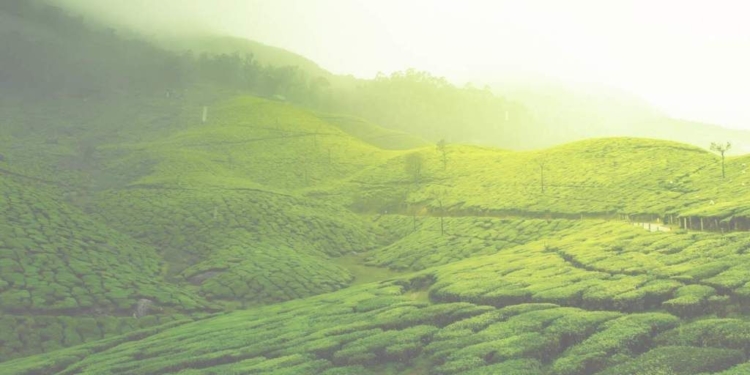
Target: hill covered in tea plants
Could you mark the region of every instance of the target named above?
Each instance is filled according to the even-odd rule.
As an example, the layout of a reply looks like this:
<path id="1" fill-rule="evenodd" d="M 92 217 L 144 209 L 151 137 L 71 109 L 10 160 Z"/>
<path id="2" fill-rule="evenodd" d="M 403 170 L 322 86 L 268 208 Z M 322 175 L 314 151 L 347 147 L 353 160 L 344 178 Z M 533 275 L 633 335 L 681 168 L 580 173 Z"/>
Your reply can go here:
<path id="1" fill-rule="evenodd" d="M 87 162 L 56 176 L 45 172 L 56 158 L 83 156 L 63 134 L 54 142 L 19 125 L 3 135 L 9 151 L 3 163 L 4 229 L 2 263 L 3 370 L 10 374 L 55 373 L 300 373 L 341 374 L 462 373 L 577 374 L 619 373 L 650 374 L 742 373 L 750 337 L 744 324 L 750 275 L 745 266 L 746 232 L 673 231 L 651 233 L 626 221 L 628 215 L 679 219 L 705 207 L 730 207 L 735 216 L 743 205 L 744 157 L 727 160 L 727 178 L 722 179 L 719 158 L 701 149 L 675 143 L 638 139 L 595 139 L 531 153 L 456 145 L 387 151 L 371 141 L 378 127 L 254 97 L 244 96 L 216 100 L 207 106 L 189 99 L 173 105 L 169 116 L 144 113 L 126 129 L 99 127 L 100 132 L 118 131 L 121 136 L 97 144 Z M 153 304 L 145 316 L 133 316 L 143 298 Z M 202 107 L 208 107 L 207 121 L 202 121 Z M 161 118 L 155 130 L 151 117 Z"/>
<path id="2" fill-rule="evenodd" d="M 131 122 L 133 127 L 86 153 L 68 132 L 84 131 L 93 139 L 119 131 L 96 121 L 97 128 L 87 129 L 88 122 L 76 122 L 79 113 L 61 111 L 53 105 L 43 109 L 55 114 L 60 125 L 45 132 L 32 132 L 20 121 L 4 126 L 5 150 L 2 163 L 3 228 L 1 292 L 5 359 L 127 332 L 150 323 L 195 317 L 234 306 L 265 304 L 337 290 L 350 284 L 356 277 L 345 268 L 330 261 L 331 257 L 375 247 L 383 235 L 367 220 L 333 204 L 308 200 L 283 187 L 347 174 L 356 164 L 339 170 L 327 166 L 336 157 L 356 162 L 356 155 L 377 154 L 380 150 L 360 142 L 309 113 L 284 105 L 251 98 L 240 98 L 229 102 L 226 110 L 212 108 L 212 123 L 201 130 L 199 106 L 195 127 L 174 126 L 182 120 L 184 107 L 168 105 Z M 159 313 L 140 320 L 131 317 L 140 300 L 147 299 Z M 222 114 L 242 116 L 235 106 L 258 116 L 221 126 Z M 275 171 L 289 168 L 300 158 L 310 158 L 308 167 L 276 176 Z M 290 153 L 271 162 L 271 151 L 282 145 Z M 151 132 L 151 117 L 163 116 L 160 111 L 170 116 L 159 120 L 164 127 Z M 142 143 L 141 131 L 151 134 L 151 141 Z M 90 326 L 78 334 L 74 327 L 85 324 Z M 77 129 L 65 130 L 65 123 L 76 124 Z M 227 151 L 237 156 L 233 161 L 226 160 Z M 326 150 L 341 143 L 335 154 Z"/>
<path id="3" fill-rule="evenodd" d="M 532 123 L 528 108 L 474 87 L 461 88 L 423 72 L 409 71 L 366 81 L 337 77 L 288 52 L 233 39 L 184 40 L 203 55 L 183 53 L 179 44 L 167 49 L 131 34 L 110 32 L 37 2 L 11 1 L 0 5 L 0 37 L 15 53 L 2 55 L 0 99 L 0 374 L 403 374 L 646 375 L 743 374 L 750 371 L 750 289 L 747 155 L 723 159 L 702 148 L 673 142 L 638 138 L 597 138 L 525 152 L 436 141 L 478 128 L 513 145 L 521 127 Z M 260 56 L 232 55 L 236 47 Z M 383 124 L 411 132 L 382 128 Z"/>
<path id="4" fill-rule="evenodd" d="M 415 373 L 444 374 L 618 374 L 624 372 L 636 374 L 739 374 L 746 370 L 748 329 L 742 317 L 746 303 L 743 291 L 727 288 L 729 278 L 742 284 L 740 269 L 730 270 L 744 257 L 729 249 L 744 246 L 739 234 L 725 239 L 717 234 L 649 233 L 625 223 L 593 223 L 586 231 L 574 231 L 551 243 L 539 241 L 381 282 L 361 285 L 325 295 L 231 313 L 173 327 L 140 331 L 126 336 L 5 363 L 9 373 L 97 373 L 104 372 L 142 374 L 246 372 L 250 373 L 389 374 Z M 580 241 L 593 235 L 600 239 L 595 243 Z"/>

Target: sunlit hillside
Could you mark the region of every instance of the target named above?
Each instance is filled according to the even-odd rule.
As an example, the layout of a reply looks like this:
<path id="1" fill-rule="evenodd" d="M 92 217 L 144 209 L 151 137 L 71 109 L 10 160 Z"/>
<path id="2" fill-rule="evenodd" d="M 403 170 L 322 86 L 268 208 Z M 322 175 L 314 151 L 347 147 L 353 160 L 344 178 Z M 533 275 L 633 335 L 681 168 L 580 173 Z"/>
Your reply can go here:
<path id="1" fill-rule="evenodd" d="M 682 318 L 715 317 L 687 330 L 696 333 L 740 323 L 731 318 L 744 311 L 745 285 L 750 279 L 743 265 L 745 234 L 740 231 L 730 234 L 677 230 L 653 233 L 627 223 L 627 214 L 634 220 L 695 215 L 708 196 L 718 201 L 732 194 L 735 203 L 745 200 L 730 187 L 742 184 L 742 158 L 729 160 L 726 179 L 722 179 L 719 159 L 705 150 L 675 143 L 638 139 L 598 139 L 532 152 L 516 152 L 456 145 L 387 151 L 364 142 L 374 127 L 345 131 L 322 116 L 286 104 L 250 97 L 239 97 L 214 103 L 204 124 L 199 110 L 191 121 L 148 139 L 133 138 L 96 147 L 99 176 L 130 176 L 117 186 L 98 184 L 84 192 L 69 191 L 77 179 L 50 180 L 35 193 L 19 190 L 22 182 L 43 184 L 43 175 L 7 160 L 6 189 L 9 217 L 17 217 L 7 231 L 3 300 L 6 327 L 25 327 L 6 337 L 6 359 L 45 350 L 49 358 L 9 361 L 10 373 L 84 371 L 95 374 L 105 368 L 124 373 L 167 373 L 185 370 L 347 373 L 361 371 L 396 373 L 410 369 L 432 373 L 492 372 L 518 368 L 525 373 L 578 374 L 623 367 L 648 370 L 657 355 L 686 367 L 682 373 L 726 368 L 745 359 L 733 341 L 718 340 L 707 349 L 683 337 Z M 175 320 L 180 327 L 135 331 L 146 322 L 129 314 L 142 297 L 154 303 L 149 326 Z M 47 246 L 57 258 L 83 260 L 78 269 L 64 270 L 49 262 L 26 263 Z M 610 335 L 616 359 L 581 356 Z M 100 290 L 86 284 L 100 266 L 114 277 Z M 274 308 L 288 322 L 280 326 L 264 319 L 268 304 L 297 300 Z M 694 350 L 696 355 L 727 360 L 681 364 L 679 352 Z M 195 354 L 182 345 L 173 355 L 163 351 L 180 337 L 196 341 Z M 73 340 L 65 329 L 98 321 L 100 327 L 93 333 L 78 333 Z M 24 309 L 42 309 L 56 318 L 24 320 Z M 78 246 L 57 240 L 54 217 L 61 217 L 60 227 Z M 302 332 L 290 321 L 327 318 Z M 58 352 L 52 350 L 103 337 L 111 340 Z M 482 317 L 487 319 L 462 340 L 462 327 Z M 101 261 L 76 255 L 76 251 L 105 252 Z M 212 318 L 197 313 L 251 309 Z M 145 265 L 128 277 L 134 263 L 134 249 Z M 540 323 L 519 330 L 510 328 L 527 320 Z M 214 345 L 200 330 L 217 332 Z M 542 322 L 560 319 L 561 331 Z M 240 334 L 250 346 L 227 339 Z M 40 144 L 40 150 L 60 148 L 60 144 Z M 149 344 L 160 335 L 165 349 Z M 64 274 L 70 274 L 71 286 L 63 287 Z M 277 343 L 261 341 L 278 337 L 289 337 Z M 230 324 L 249 319 L 255 325 Z M 214 348 L 201 357 L 202 346 Z M 232 332 L 218 335 L 223 325 Z"/>
<path id="2" fill-rule="evenodd" d="M 516 91 L 461 84 L 415 68 L 376 76 L 373 80 L 335 74 L 292 52 L 219 32 L 154 35 L 117 26 L 90 2 L 12 0 L 0 4 L 0 39 L 11 53 L 0 54 L 0 375 L 155 374 L 484 375 L 737 375 L 750 373 L 750 230 L 749 155 L 740 155 L 743 133 L 668 118 L 641 100 L 614 90 L 585 99 L 560 89 Z M 157 16 L 143 7 L 143 20 Z"/>

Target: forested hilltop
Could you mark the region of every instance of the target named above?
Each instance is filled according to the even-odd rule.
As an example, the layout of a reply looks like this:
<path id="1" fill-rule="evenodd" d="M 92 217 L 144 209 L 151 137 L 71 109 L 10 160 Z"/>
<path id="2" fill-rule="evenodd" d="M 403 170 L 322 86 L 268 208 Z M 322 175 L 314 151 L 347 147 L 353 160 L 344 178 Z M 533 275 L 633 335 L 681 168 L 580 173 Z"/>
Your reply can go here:
<path id="1" fill-rule="evenodd" d="M 182 95 L 184 90 L 199 87 L 205 91 L 221 91 L 230 90 L 285 101 L 320 111 L 349 114 L 433 140 L 444 138 L 460 140 L 467 134 L 486 139 L 500 139 L 501 132 L 520 127 L 528 120 L 526 109 L 494 95 L 486 88 L 458 87 L 428 73 L 411 70 L 368 80 L 333 75 L 300 56 L 252 42 L 242 42 L 226 37 L 197 37 L 187 40 L 147 41 L 132 32 L 111 29 L 80 17 L 71 16 L 59 8 L 45 5 L 41 2 L 13 0 L 2 5 L 2 38 L 8 52 L 2 56 L 4 90 L 48 97 L 56 95 L 78 96 L 82 99 L 141 94 L 145 92 Z M 281 63 L 285 65 L 271 65 L 267 62 Z"/>
<path id="2" fill-rule="evenodd" d="M 588 139 L 538 150 L 520 151 L 461 143 L 463 132 L 486 131 L 510 142 L 516 128 L 533 129 L 529 108 L 484 89 L 456 86 L 427 73 L 410 71 L 364 80 L 337 76 L 298 56 L 251 42 L 205 37 L 179 42 L 153 41 L 76 16 L 42 2 L 7 1 L 0 4 L 0 40 L 12 52 L 0 56 L 0 374 L 305 374 L 732 375 L 750 373 L 750 200 L 747 156 L 723 158 L 708 149 L 671 141 L 626 137 Z"/>
<path id="3" fill-rule="evenodd" d="M 204 93 L 228 90 L 282 100 L 319 111 L 345 114 L 361 118 L 393 130 L 409 133 L 433 142 L 445 139 L 451 142 L 480 144 L 510 149 L 535 149 L 593 137 L 630 136 L 675 140 L 705 147 L 706 139 L 734 139 L 734 153 L 750 150 L 750 133 L 705 124 L 672 119 L 630 94 L 605 88 L 581 90 L 550 83 L 517 84 L 501 82 L 488 85 L 456 84 L 424 71 L 408 70 L 366 79 L 337 75 L 294 53 L 239 38 L 201 33 L 169 37 L 145 36 L 121 27 L 116 29 L 101 23 L 92 15 L 76 15 L 40 0 L 27 1 L 11 0 L 0 5 L 4 22 L 0 29 L 7 53 L 2 56 L 4 89 L 50 96 L 61 91 L 82 98 L 154 92 L 182 95 L 185 89 L 200 87 Z"/>

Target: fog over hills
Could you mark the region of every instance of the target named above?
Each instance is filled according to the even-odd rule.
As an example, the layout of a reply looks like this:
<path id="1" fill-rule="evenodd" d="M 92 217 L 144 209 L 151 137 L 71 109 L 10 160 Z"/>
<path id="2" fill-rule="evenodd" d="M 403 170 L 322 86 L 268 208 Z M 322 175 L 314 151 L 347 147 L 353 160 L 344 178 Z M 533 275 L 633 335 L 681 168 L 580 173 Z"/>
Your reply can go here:
<path id="1" fill-rule="evenodd" d="M 737 375 L 750 373 L 750 182 L 747 132 L 678 118 L 652 95 L 606 81 L 580 82 L 533 70 L 558 64 L 567 70 L 575 56 L 594 59 L 586 29 L 594 23 L 628 55 L 641 46 L 623 47 L 623 40 L 655 47 L 643 38 L 650 33 L 681 55 L 684 46 L 650 26 L 613 36 L 611 10 L 587 1 L 510 3 L 394 1 L 179 1 L 9 0 L 0 2 L 0 259 L 0 375 L 158 375 L 263 374 L 286 375 Z M 580 54 L 529 67 L 532 74 L 496 74 L 472 67 L 507 67 L 557 55 L 577 44 Z M 546 25 L 579 44 L 555 43 L 545 28 L 535 43 L 523 25 Z M 695 6 L 685 3 L 685 19 L 670 21 L 677 31 L 694 17 Z M 630 57 L 622 64 L 601 59 L 604 68 L 616 70 L 641 60 Z M 656 5 L 643 21 L 663 21 L 664 9 Z M 607 5 L 631 18 L 628 6 L 615 2 Z M 702 70 L 693 92 L 713 78 Z M 499 52 L 477 55 L 476 46 L 496 47 Z M 653 72 L 641 70 L 638 82 L 654 79 Z M 739 29 L 727 44 L 743 44 Z M 688 107 L 698 102 L 666 95 Z M 738 74 L 729 66 L 721 79 Z M 698 113 L 717 107 L 707 102 Z M 601 46 L 604 55 L 619 49 Z M 667 94 L 686 89 L 676 84 Z"/>
<path id="2" fill-rule="evenodd" d="M 388 58 L 377 70 L 389 71 L 392 62 L 400 61 L 400 71 L 410 67 L 446 74 L 446 78 L 460 87 L 470 81 L 478 87 L 489 85 L 508 100 L 521 104 L 535 116 L 517 123 L 523 128 L 506 135 L 511 143 L 489 132 L 470 133 L 458 139 L 447 130 L 419 134 L 435 141 L 444 138 L 523 149 L 544 147 L 568 141 L 600 136 L 637 136 L 676 140 L 706 147 L 708 142 L 734 141 L 733 155 L 750 151 L 750 138 L 747 133 L 722 128 L 743 128 L 741 105 L 714 116 L 693 114 L 702 109 L 716 113 L 717 102 L 734 92 L 723 104 L 733 105 L 748 74 L 727 76 L 738 62 L 749 57 L 738 51 L 731 57 L 728 50 L 710 49 L 729 64 L 720 76 L 714 71 L 714 86 L 700 86 L 706 79 L 695 79 L 696 70 L 683 78 L 695 84 L 684 90 L 673 89 L 672 94 L 704 98 L 687 110 L 676 110 L 665 103 L 661 78 L 652 78 L 652 92 L 648 91 L 648 85 L 634 86 L 618 81 L 614 72 L 605 78 L 595 78 L 601 67 L 586 70 L 580 61 L 609 61 L 620 52 L 594 45 L 602 41 L 582 36 L 581 32 L 597 26 L 615 47 L 638 48 L 621 44 L 626 36 L 644 45 L 640 47 L 652 54 L 650 43 L 671 41 L 672 34 L 644 20 L 640 30 L 627 35 L 630 17 L 648 9 L 656 16 L 667 16 L 667 7 L 647 7 L 639 2 L 613 6 L 621 11 L 621 19 L 604 26 L 604 20 L 580 16 L 578 27 L 570 27 L 571 20 L 551 20 L 546 12 L 559 11 L 566 16 L 570 10 L 540 1 L 521 6 L 500 2 L 492 7 L 470 2 L 465 9 L 444 3 L 400 5 L 388 1 L 378 7 L 366 3 L 329 0 L 315 4 L 290 1 L 233 1 L 177 3 L 140 1 L 108 4 L 84 0 L 56 0 L 60 4 L 122 29 L 134 30 L 161 41 L 167 48 L 226 53 L 254 51 L 260 63 L 297 66 L 315 76 L 326 76 L 334 85 L 348 88 L 358 85 L 358 81 L 371 78 L 375 71 L 355 73 L 360 79 L 342 77 L 360 57 L 346 56 L 349 52 L 377 59 L 375 52 Z M 670 69 L 666 63 L 687 53 L 680 44 L 673 56 L 655 54 L 649 60 L 652 64 L 636 59 L 631 65 L 645 74 L 662 76 L 673 81 L 672 72 L 686 73 L 688 65 L 707 69 L 713 62 L 682 60 Z M 555 40 L 553 25 L 569 27 L 560 35 L 570 35 L 569 42 L 559 42 L 564 54 L 552 58 L 544 54 L 544 46 Z M 711 9 L 690 5 L 687 20 L 698 16 L 691 12 L 703 12 L 706 20 L 718 21 L 718 17 L 732 13 L 730 4 L 722 4 Z M 728 35 L 735 18 L 725 18 L 726 25 L 713 28 L 717 38 L 728 38 L 726 43 L 747 43 L 750 39 L 745 31 Z M 436 52 L 424 43 L 430 30 L 434 42 L 445 41 L 444 51 L 454 48 L 453 55 L 437 54 L 430 64 L 412 53 Z M 417 12 L 431 18 L 423 35 L 409 28 L 402 17 Z M 326 51 L 325 61 L 313 62 L 292 53 L 264 47 L 253 40 L 271 44 L 275 41 L 314 60 Z M 414 130 L 407 124 L 373 117 L 368 119 L 398 130 Z M 518 22 L 531 14 L 536 15 L 529 23 L 538 25 L 539 36 L 529 35 L 529 30 Z M 586 45 L 572 44 L 573 37 L 581 38 L 580 43 L 592 43 L 592 49 L 599 49 L 599 57 L 580 53 Z M 463 48 L 455 44 L 463 34 L 460 26 L 473 33 Z M 464 72 L 445 68 L 451 66 L 468 68 L 482 59 L 487 63 Z M 386 25 L 390 31 L 377 35 L 367 26 Z M 488 28 L 492 19 L 508 32 L 495 32 Z M 484 11 L 482 16 L 468 22 L 468 11 Z M 446 21 L 452 32 L 436 29 L 439 21 Z M 584 0 L 570 6 L 599 7 Z M 568 67 L 566 71 L 554 69 L 551 60 Z M 338 9 L 335 22 L 324 9 Z M 480 54 L 482 43 L 492 43 L 499 47 L 487 47 Z M 685 28 L 683 21 L 673 20 L 677 28 Z M 694 43 L 709 43 L 699 35 Z M 725 84 L 723 91 L 715 91 L 719 84 Z M 330 73 L 316 65 L 331 67 Z M 707 123 L 691 119 L 714 119 Z M 405 43 L 396 49 L 396 39 Z M 516 13 L 518 20 L 505 19 Z M 349 38 L 339 38 L 334 35 L 348 34 Z M 568 61 L 578 56 L 579 64 Z M 601 17 L 615 17 L 609 11 Z M 727 116 L 735 116 L 733 120 L 724 122 Z M 503 122 L 502 116 L 491 121 Z M 650 39 L 645 30 L 653 32 Z M 414 50 L 402 50 L 410 45 Z"/>

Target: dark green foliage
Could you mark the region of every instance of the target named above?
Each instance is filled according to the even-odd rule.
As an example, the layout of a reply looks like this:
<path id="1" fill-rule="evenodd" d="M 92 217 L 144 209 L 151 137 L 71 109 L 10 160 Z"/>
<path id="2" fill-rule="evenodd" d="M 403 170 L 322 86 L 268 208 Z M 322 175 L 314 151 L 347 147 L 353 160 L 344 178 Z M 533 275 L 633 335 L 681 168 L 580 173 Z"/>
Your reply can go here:
<path id="1" fill-rule="evenodd" d="M 149 321 L 138 321 L 129 318 L 139 298 L 152 299 L 162 311 L 178 311 L 189 312 L 207 308 L 208 304 L 193 293 L 165 282 L 161 275 L 159 257 L 153 248 L 139 244 L 130 237 L 117 232 L 91 219 L 79 210 L 58 199 L 54 189 L 34 188 L 13 179 L 2 178 L 0 182 L 0 211 L 6 221 L 0 222 L 0 281 L 0 332 L 3 332 L 5 345 L 0 346 L 0 360 L 20 355 L 52 350 L 131 331 L 136 328 L 171 321 L 172 317 L 162 316 Z"/>
<path id="2" fill-rule="evenodd" d="M 560 220 L 547 221 L 543 220 L 522 220 L 479 218 L 474 217 L 456 218 L 446 217 L 445 222 L 445 235 L 441 236 L 438 218 L 419 218 L 420 223 L 415 232 L 406 233 L 398 240 L 371 253 L 368 258 L 369 264 L 397 269 L 423 269 L 428 267 L 450 263 L 477 255 L 488 255 L 542 238 L 549 239 L 566 230 L 578 227 L 580 224 L 572 221 Z M 410 229 L 412 218 L 405 216 L 384 216 L 379 221 L 380 225 L 389 228 Z"/>
<path id="3" fill-rule="evenodd" d="M 562 375 L 567 374 L 592 374 L 604 369 L 616 363 L 619 354 L 627 356 L 644 352 L 648 350 L 652 344 L 651 338 L 653 334 L 673 327 L 678 324 L 678 319 L 672 316 L 664 314 L 638 314 L 623 317 L 603 324 L 600 330 L 567 351 L 558 359 L 554 363 L 552 367 L 554 373 Z"/>
<path id="4" fill-rule="evenodd" d="M 726 369 L 745 361 L 746 357 L 741 351 L 736 350 L 692 347 L 688 346 L 667 346 L 654 349 L 634 359 L 620 365 L 612 367 L 600 373 L 602 375 L 636 374 L 649 375 L 691 375 L 704 372 L 713 373 Z"/>
<path id="5" fill-rule="evenodd" d="M 705 319 L 686 324 L 662 334 L 656 338 L 656 342 L 665 345 L 686 345 L 702 347 L 711 347 L 735 349 L 741 350 L 746 353 L 750 353 L 750 323 L 737 319 Z"/>
<path id="6" fill-rule="evenodd" d="M 694 316 L 703 314 L 708 306 L 708 299 L 715 295 L 716 291 L 714 288 L 702 285 L 688 285 L 680 288 L 676 291 L 673 299 L 664 302 L 664 306 L 671 312 L 679 316 Z"/>
<path id="7" fill-rule="evenodd" d="M 142 319 L 137 319 L 130 317 L 104 316 L 88 317 L 66 316 L 35 316 L 1 315 L 0 320 L 0 325 L 3 329 L 0 333 L 0 340 L 3 344 L 0 348 L 0 359 L 4 360 L 44 352 L 50 352 L 92 341 L 113 337 L 151 326 L 157 326 L 176 321 L 187 322 L 188 317 L 180 315 L 165 315 L 153 316 Z"/>
<path id="8" fill-rule="evenodd" d="M 258 303 L 277 302 L 332 291 L 348 285 L 353 279 L 347 271 L 331 263 L 327 258 L 374 247 L 374 241 L 366 223 L 334 206 L 309 202 L 296 197 L 256 191 L 238 192 L 233 191 L 207 192 L 142 189 L 135 189 L 103 195 L 99 204 L 105 220 L 113 226 L 160 248 L 163 255 L 174 266 L 172 273 L 180 272 L 185 279 L 199 285 L 201 293 L 210 299 L 232 299 Z"/>
<path id="9" fill-rule="evenodd" d="M 539 361 L 526 359 L 520 360 L 513 360 L 474 369 L 463 374 L 468 375 L 492 375 L 496 374 L 511 375 L 540 375 L 544 374 L 543 367 Z"/>

